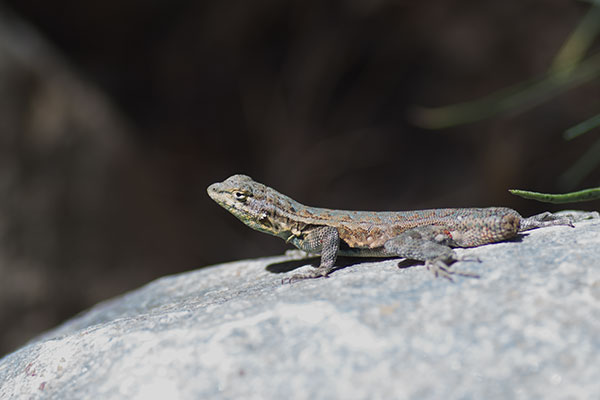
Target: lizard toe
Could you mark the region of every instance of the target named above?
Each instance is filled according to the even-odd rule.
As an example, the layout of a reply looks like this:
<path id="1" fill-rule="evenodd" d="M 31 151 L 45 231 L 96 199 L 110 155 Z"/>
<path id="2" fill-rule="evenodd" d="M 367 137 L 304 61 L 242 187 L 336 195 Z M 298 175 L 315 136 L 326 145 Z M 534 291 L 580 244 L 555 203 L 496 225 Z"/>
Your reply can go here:
<path id="1" fill-rule="evenodd" d="M 478 274 L 474 273 L 457 270 L 450 269 L 450 266 L 443 261 L 439 259 L 435 259 L 433 260 L 428 260 L 425 262 L 425 266 L 429 271 L 433 273 L 436 278 L 441 277 L 446 279 L 452 282 L 454 282 L 452 275 L 476 278 L 480 277 Z"/>
<path id="2" fill-rule="evenodd" d="M 292 275 L 291 277 L 282 279 L 282 285 L 287 283 L 291 284 L 294 282 L 308 279 L 327 278 L 329 270 L 328 272 L 326 269 L 316 268 L 312 270 L 304 273 L 300 273 Z"/>

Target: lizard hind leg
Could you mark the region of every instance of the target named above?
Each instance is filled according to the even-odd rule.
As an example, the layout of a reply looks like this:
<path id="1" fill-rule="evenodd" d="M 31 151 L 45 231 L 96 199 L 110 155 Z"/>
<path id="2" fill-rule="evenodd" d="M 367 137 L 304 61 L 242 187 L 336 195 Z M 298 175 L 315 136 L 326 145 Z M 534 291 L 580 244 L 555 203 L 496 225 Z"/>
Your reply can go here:
<path id="1" fill-rule="evenodd" d="M 530 230 L 538 228 L 550 226 L 561 225 L 569 226 L 573 227 L 573 220 L 567 216 L 562 216 L 553 214 L 549 212 L 545 212 L 526 218 L 522 218 L 520 222 L 519 228 L 519 232 Z"/>
<path id="2" fill-rule="evenodd" d="M 574 223 L 584 220 L 600 218 L 600 214 L 596 211 L 589 212 L 579 211 L 574 211 L 570 212 L 563 212 L 559 214 L 555 214 L 548 212 L 541 213 L 527 218 L 521 218 L 519 229 L 520 232 L 534 229 L 549 226 L 563 225 L 566 226 L 574 227 Z"/>
<path id="3" fill-rule="evenodd" d="M 435 226 L 424 226 L 410 229 L 402 233 L 387 241 L 384 245 L 385 252 L 391 256 L 396 256 L 419 261 L 424 261 L 427 269 L 434 274 L 435 277 L 442 277 L 452 281 L 451 275 L 456 275 L 474 277 L 478 277 L 478 275 L 450 269 L 450 265 L 456 261 L 460 260 L 450 246 L 451 238 L 445 234 L 443 228 Z"/>

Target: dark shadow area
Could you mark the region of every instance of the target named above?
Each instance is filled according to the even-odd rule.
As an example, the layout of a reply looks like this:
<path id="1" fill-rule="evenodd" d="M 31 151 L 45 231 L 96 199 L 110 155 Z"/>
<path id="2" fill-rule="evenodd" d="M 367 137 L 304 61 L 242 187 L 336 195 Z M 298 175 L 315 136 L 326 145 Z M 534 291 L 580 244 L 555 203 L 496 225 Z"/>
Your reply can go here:
<path id="1" fill-rule="evenodd" d="M 529 233 L 519 233 L 513 238 L 507 241 L 513 242 L 517 242 L 518 243 L 522 242 L 525 237 L 529 235 Z"/>
<path id="2" fill-rule="evenodd" d="M 422 261 L 406 259 L 402 259 L 404 260 L 399 261 L 397 265 L 398 268 L 401 269 L 413 267 L 418 265 L 422 265 L 424 264 Z"/>
<path id="3" fill-rule="evenodd" d="M 312 257 L 307 259 L 285 261 L 271 264 L 266 267 L 266 270 L 276 274 L 287 273 L 292 271 L 303 266 L 310 265 L 316 268 L 319 264 L 319 258 Z"/>
<path id="4" fill-rule="evenodd" d="M 287 273 L 304 266 L 309 265 L 314 267 L 318 267 L 320 260 L 318 257 L 311 257 L 301 260 L 293 260 L 270 264 L 266 268 L 269 272 L 276 273 Z M 351 257 L 339 256 L 336 261 L 334 272 L 347 267 L 363 263 L 374 262 L 393 258 L 395 257 L 386 258 L 364 257 Z"/>

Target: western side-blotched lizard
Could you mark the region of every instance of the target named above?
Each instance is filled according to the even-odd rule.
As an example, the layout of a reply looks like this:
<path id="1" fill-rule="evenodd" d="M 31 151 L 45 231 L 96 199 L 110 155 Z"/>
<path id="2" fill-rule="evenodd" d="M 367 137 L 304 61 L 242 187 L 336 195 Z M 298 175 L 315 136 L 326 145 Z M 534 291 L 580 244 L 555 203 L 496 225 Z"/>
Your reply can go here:
<path id="1" fill-rule="evenodd" d="M 501 207 L 479 208 L 454 208 L 393 212 L 347 211 L 312 207 L 306 206 L 244 175 L 233 175 L 224 181 L 210 185 L 207 191 L 211 198 L 251 228 L 279 237 L 308 253 L 321 254 L 320 266 L 307 273 L 294 275 L 288 280 L 325 277 L 335 268 L 334 264 L 338 255 L 376 257 L 401 257 L 425 262 L 426 267 L 436 275 L 450 279 L 450 275 L 456 273 L 447 267 L 459 259 L 451 248 L 458 247 L 473 247 L 514 238 L 519 232 L 552 225 L 572 225 L 570 218 L 544 213 L 524 219 L 516 210 Z"/>

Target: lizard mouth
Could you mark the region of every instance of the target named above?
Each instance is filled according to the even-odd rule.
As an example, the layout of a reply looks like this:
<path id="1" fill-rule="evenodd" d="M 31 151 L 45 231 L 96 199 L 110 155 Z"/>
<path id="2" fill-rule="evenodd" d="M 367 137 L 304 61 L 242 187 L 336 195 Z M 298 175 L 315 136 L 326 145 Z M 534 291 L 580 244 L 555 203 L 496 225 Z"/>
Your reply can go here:
<path id="1" fill-rule="evenodd" d="M 221 182 L 217 182 L 207 187 L 207 192 L 210 198 L 214 200 L 218 204 L 233 214 L 238 218 L 245 222 L 249 217 L 250 213 L 242 206 L 238 202 L 232 198 L 231 193 L 227 190 L 223 188 L 223 184 Z"/>
<path id="2" fill-rule="evenodd" d="M 235 175 L 222 182 L 219 182 L 209 185 L 206 190 L 209 197 L 244 223 L 254 229 L 265 232 L 274 234 L 274 227 L 272 223 L 266 216 L 267 215 L 262 201 L 256 199 L 253 195 L 255 188 L 250 185 L 259 186 L 247 176 L 241 175 Z"/>
<path id="3" fill-rule="evenodd" d="M 226 191 L 222 190 L 221 183 L 215 183 L 210 185 L 207 189 L 207 193 L 211 199 L 212 199 L 218 204 L 227 209 L 232 208 L 236 209 L 235 201 L 234 203 L 228 197 Z"/>

